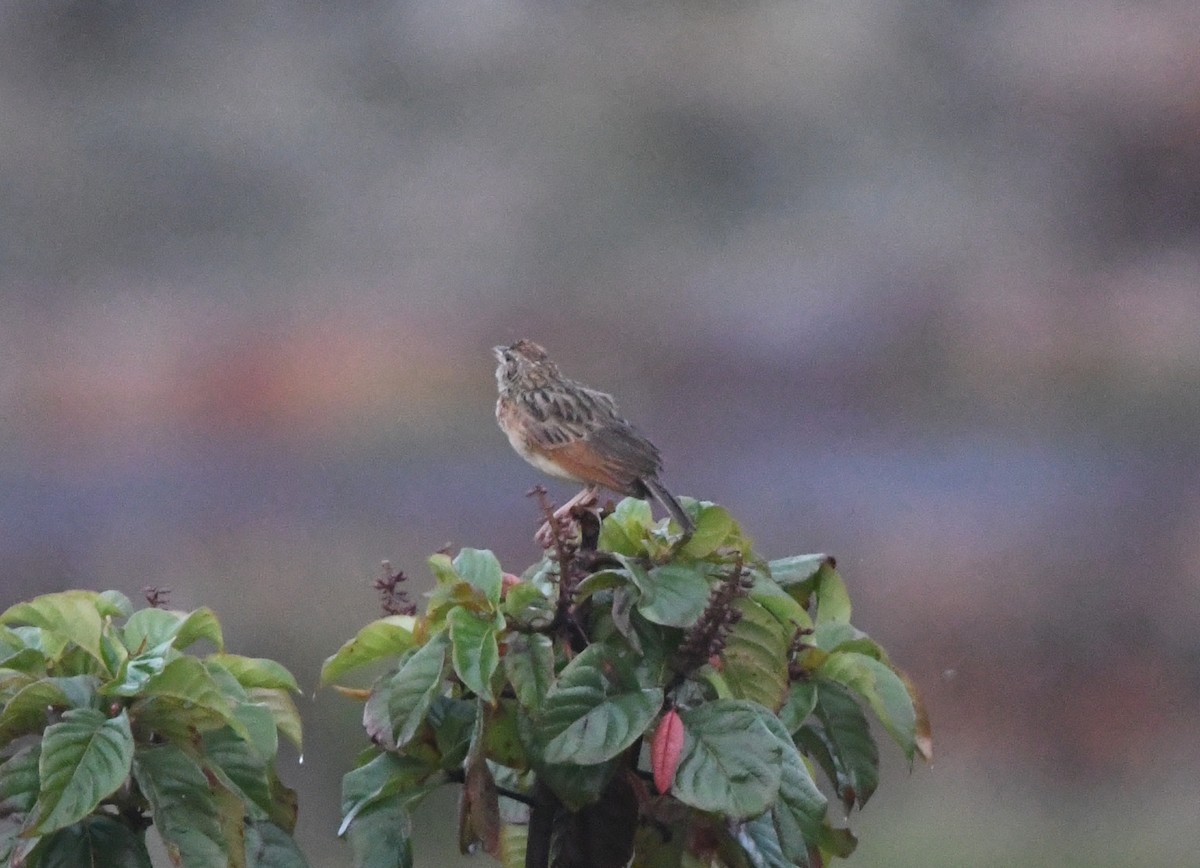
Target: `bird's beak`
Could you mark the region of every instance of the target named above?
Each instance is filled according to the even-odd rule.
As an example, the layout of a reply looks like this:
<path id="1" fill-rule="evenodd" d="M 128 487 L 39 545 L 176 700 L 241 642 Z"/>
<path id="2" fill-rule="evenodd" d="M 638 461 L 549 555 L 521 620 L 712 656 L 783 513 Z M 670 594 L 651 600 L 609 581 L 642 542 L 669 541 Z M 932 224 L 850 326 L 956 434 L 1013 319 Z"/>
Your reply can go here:
<path id="1" fill-rule="evenodd" d="M 492 348 L 494 356 L 500 361 L 504 361 L 507 348 L 503 346 L 496 346 Z"/>

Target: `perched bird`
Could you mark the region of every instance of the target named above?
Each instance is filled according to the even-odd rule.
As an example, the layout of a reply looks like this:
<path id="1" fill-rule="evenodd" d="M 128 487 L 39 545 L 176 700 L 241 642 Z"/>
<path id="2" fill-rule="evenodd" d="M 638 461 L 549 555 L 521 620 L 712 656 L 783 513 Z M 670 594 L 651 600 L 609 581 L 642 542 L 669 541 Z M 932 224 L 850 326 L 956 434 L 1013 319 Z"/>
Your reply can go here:
<path id="1" fill-rule="evenodd" d="M 641 499 L 653 494 L 688 536 L 695 530 L 694 522 L 659 479 L 662 463 L 658 449 L 619 414 L 612 397 L 563 377 L 544 349 L 531 341 L 522 339 L 510 346 L 493 348 L 499 363 L 496 372 L 499 394 L 496 409 L 497 421 L 515 450 L 529 463 L 551 476 L 585 485 L 585 490 L 559 511 L 564 512 L 585 497 L 593 497 L 598 486 Z"/>

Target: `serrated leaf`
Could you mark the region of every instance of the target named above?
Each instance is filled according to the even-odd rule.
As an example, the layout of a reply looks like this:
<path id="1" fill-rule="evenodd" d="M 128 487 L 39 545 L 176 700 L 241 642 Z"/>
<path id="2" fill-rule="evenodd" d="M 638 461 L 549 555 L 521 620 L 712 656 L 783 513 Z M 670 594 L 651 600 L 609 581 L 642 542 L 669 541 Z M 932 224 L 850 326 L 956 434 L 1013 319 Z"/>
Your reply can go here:
<path id="1" fill-rule="evenodd" d="M 682 555 L 698 559 L 705 558 L 725 543 L 726 539 L 736 526 L 730 514 L 723 508 L 710 503 L 702 503 L 695 519 L 695 530 L 681 550 Z"/>
<path id="2" fill-rule="evenodd" d="M 441 687 L 447 649 L 444 638 L 438 636 L 406 658 L 396 672 L 382 677 L 377 682 L 364 708 L 363 724 L 369 736 L 382 746 L 390 750 L 396 750 L 408 743 L 425 719 L 431 703 Z"/>
<path id="3" fill-rule="evenodd" d="M 62 721 L 46 728 L 38 767 L 40 783 L 37 817 L 32 830 L 44 835 L 78 822 L 94 810 L 101 800 L 115 792 L 129 776 L 134 744 L 126 711 L 113 718 L 107 718 L 102 712 L 92 709 L 73 709 L 64 713 Z"/>
<path id="4" fill-rule="evenodd" d="M 133 774 L 140 790 L 150 803 L 156 827 L 173 861 L 191 868 L 225 868 L 230 862 L 228 846 L 221 829 L 219 808 L 202 769 L 176 745 L 167 744 L 136 750 L 133 761 Z"/>
<path id="5" fill-rule="evenodd" d="M 284 689 L 299 693 L 299 688 L 294 677 L 286 668 L 276 661 L 266 658 L 254 658 L 233 654 L 222 653 L 211 655 L 207 658 L 221 664 L 245 688 Z"/>
<path id="6" fill-rule="evenodd" d="M 631 573 L 641 592 L 641 597 L 637 605 L 638 612 L 650 622 L 666 626 L 689 627 L 699 618 L 708 603 L 710 588 L 708 576 L 696 569 L 679 564 L 668 564 L 653 568 L 646 573 L 639 570 Z"/>
<path id="7" fill-rule="evenodd" d="M 717 700 L 680 712 L 685 734 L 685 742 L 672 793 L 680 801 L 699 809 L 738 819 L 757 815 L 767 809 L 777 797 L 781 778 L 782 748 L 763 722 L 763 714 L 770 714 L 760 706 L 741 700 Z"/>
<path id="8" fill-rule="evenodd" d="M 320 678 L 320 686 L 327 686 L 350 671 L 383 659 L 396 656 L 412 648 L 415 644 L 413 633 L 417 618 L 405 615 L 394 615 L 377 620 L 363 627 L 354 638 L 348 641 L 324 662 Z"/>
<path id="9" fill-rule="evenodd" d="M 499 604 L 503 580 L 503 571 L 499 562 L 491 551 L 464 547 L 454 559 L 453 565 L 457 574 L 470 584 L 482 591 L 488 600 L 494 605 Z"/>
<path id="10" fill-rule="evenodd" d="M 788 687 L 788 651 L 793 635 L 772 615 L 754 601 L 743 598 L 735 601 L 734 608 L 742 615 L 729 635 L 720 656 L 723 664 L 722 674 L 735 697 L 753 701 L 773 711 L 782 706 Z"/>
<path id="11" fill-rule="evenodd" d="M 42 628 L 42 649 L 50 659 L 58 659 L 68 645 L 74 644 L 98 661 L 103 662 L 100 647 L 103 620 L 98 607 L 110 605 L 93 592 L 73 590 L 39 596 L 30 601 L 16 604 L 0 615 L 0 624 L 24 623 Z"/>
<path id="12" fill-rule="evenodd" d="M 624 679 L 616 675 L 622 667 L 606 646 L 593 644 L 568 664 L 544 700 L 538 717 L 540 735 L 544 743 L 542 758 L 547 764 L 568 763 L 576 765 L 591 765 L 603 762 L 619 754 L 643 734 L 661 707 L 663 696 L 661 688 L 639 689 L 632 678 Z"/>
<path id="13" fill-rule="evenodd" d="M 510 633 L 505 642 L 504 668 L 519 703 L 528 710 L 535 711 L 540 707 L 554 680 L 554 651 L 551 639 L 543 634 Z"/>
<path id="14" fill-rule="evenodd" d="M 499 654 L 494 621 L 490 618 L 486 620 L 463 608 L 454 608 L 447 617 L 451 642 L 451 656 L 454 669 L 465 686 L 477 695 L 489 701 L 493 698 L 489 682 L 499 663 Z"/>
<path id="15" fill-rule="evenodd" d="M 125 824 L 107 816 L 93 816 L 49 836 L 40 850 L 37 865 L 41 868 L 80 868 L 84 866 L 103 866 L 107 868 L 152 868 L 152 863 L 142 835 L 135 833 Z"/>
<path id="16" fill-rule="evenodd" d="M 907 688 L 898 675 L 885 664 L 869 656 L 854 652 L 837 651 L 831 654 L 817 671 L 820 677 L 846 686 L 865 699 L 889 734 L 903 750 L 907 759 L 911 762 L 915 750 L 916 712 Z"/>

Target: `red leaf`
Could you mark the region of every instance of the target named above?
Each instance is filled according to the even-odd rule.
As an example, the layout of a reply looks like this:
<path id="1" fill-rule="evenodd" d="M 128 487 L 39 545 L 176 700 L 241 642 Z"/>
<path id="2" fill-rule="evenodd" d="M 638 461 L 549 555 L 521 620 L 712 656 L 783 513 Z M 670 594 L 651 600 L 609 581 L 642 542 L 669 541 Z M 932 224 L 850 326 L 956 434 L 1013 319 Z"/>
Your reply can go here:
<path id="1" fill-rule="evenodd" d="M 677 711 L 673 707 L 662 718 L 654 734 L 651 745 L 651 762 L 655 787 L 660 793 L 665 794 L 671 789 L 683 746 L 684 734 L 682 722 Z"/>

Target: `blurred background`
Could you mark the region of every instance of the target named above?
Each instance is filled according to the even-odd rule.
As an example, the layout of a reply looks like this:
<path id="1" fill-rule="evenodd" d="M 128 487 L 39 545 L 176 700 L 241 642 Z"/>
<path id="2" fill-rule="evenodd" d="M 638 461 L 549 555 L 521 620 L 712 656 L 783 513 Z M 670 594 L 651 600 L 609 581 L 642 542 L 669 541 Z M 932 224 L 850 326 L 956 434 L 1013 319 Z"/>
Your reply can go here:
<path id="1" fill-rule="evenodd" d="M 835 554 L 856 602 L 855 622 L 885 644 L 926 694 L 935 732 L 935 763 L 909 772 L 891 747 L 879 794 L 851 823 L 863 840 L 851 866 L 1195 866 L 1200 615 L 1200 8 L 1193 0 L 994 0 L 987 2 L 552 3 L 523 0 L 302 3 L 43 0 L 0 6 L 0 605 L 54 589 L 170 587 L 173 607 L 213 606 L 233 651 L 283 660 L 305 686 L 306 756 L 281 770 L 301 796 L 300 840 L 315 867 L 350 863 L 336 836 L 340 778 L 360 744 L 359 707 L 315 686 L 321 660 L 379 611 L 371 583 L 385 557 L 427 587 L 426 555 L 448 543 L 492 548 L 514 572 L 535 560 L 536 509 L 523 493 L 539 479 L 495 429 L 492 345 L 528 336 L 546 345 L 568 374 L 618 395 L 623 410 L 662 447 L 672 490 L 726 504 L 769 557 L 816 550 Z M 447 797 L 422 810 L 417 865 L 456 865 Z"/>

